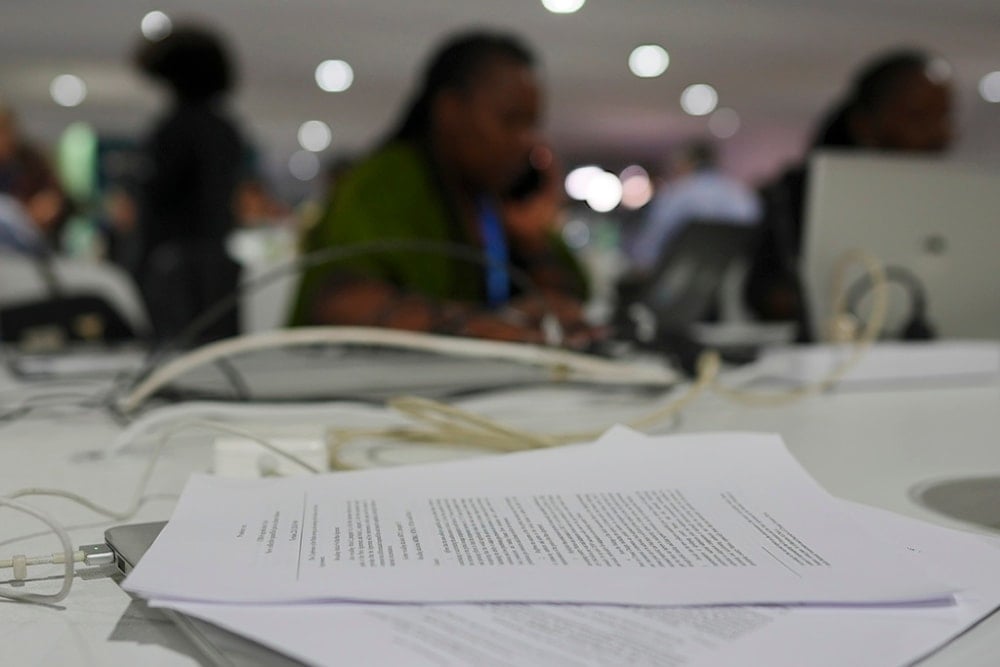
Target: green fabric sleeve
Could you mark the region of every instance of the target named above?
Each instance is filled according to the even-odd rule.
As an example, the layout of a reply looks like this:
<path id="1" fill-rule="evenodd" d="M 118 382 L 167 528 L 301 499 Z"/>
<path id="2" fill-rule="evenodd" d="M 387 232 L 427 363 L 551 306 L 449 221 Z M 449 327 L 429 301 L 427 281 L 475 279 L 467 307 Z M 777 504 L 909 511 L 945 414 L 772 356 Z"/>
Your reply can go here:
<path id="1" fill-rule="evenodd" d="M 405 144 L 390 144 L 356 166 L 340 183 L 322 218 L 303 240 L 303 254 L 326 248 L 349 248 L 353 245 L 382 241 L 431 241 L 469 244 L 457 232 L 424 158 L 416 148 Z M 433 298 L 480 301 L 482 288 L 481 269 L 474 264 L 443 256 L 401 249 L 339 259 L 306 270 L 302 277 L 291 322 L 295 325 L 311 324 L 309 314 L 331 277 L 346 275 L 385 281 L 400 289 Z"/>

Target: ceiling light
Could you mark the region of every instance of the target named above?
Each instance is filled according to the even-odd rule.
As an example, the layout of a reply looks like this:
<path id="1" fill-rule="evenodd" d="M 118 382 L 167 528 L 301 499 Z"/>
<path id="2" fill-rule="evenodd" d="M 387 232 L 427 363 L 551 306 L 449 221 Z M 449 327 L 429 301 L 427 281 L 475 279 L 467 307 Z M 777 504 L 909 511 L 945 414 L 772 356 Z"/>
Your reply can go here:
<path id="1" fill-rule="evenodd" d="M 69 74 L 63 74 L 55 78 L 50 85 L 50 93 L 53 100 L 62 107 L 75 107 L 82 103 L 87 94 L 87 90 L 86 85 L 80 77 Z"/>
<path id="2" fill-rule="evenodd" d="M 711 86 L 707 84 L 693 84 L 685 89 L 682 94 L 680 102 L 683 109 L 686 113 L 696 116 L 703 116 L 709 114 L 716 108 L 718 101 L 718 95 L 715 89 Z"/>
<path id="3" fill-rule="evenodd" d="M 653 195 L 653 186 L 647 171 L 639 165 L 631 165 L 623 170 L 619 176 L 622 186 L 622 194 L 621 203 L 624 208 L 634 210 L 640 208 L 650 201 Z"/>
<path id="4" fill-rule="evenodd" d="M 168 15 L 161 11 L 156 10 L 147 13 L 142 19 L 140 25 L 141 32 L 145 38 L 151 41 L 157 41 L 161 40 L 170 34 L 172 30 L 172 22 Z"/>
<path id="5" fill-rule="evenodd" d="M 630 54 L 628 63 L 630 71 L 635 75 L 642 78 L 658 77 L 665 72 L 669 65 L 670 59 L 667 51 L 658 45 L 649 44 L 636 47 Z"/>
<path id="6" fill-rule="evenodd" d="M 563 14 L 568 14 L 577 12 L 585 3 L 585 0 L 541 0 L 543 7 L 552 13 Z"/>
<path id="7" fill-rule="evenodd" d="M 576 168 L 569 172 L 565 180 L 565 189 L 567 193 L 571 198 L 579 201 L 583 201 L 587 198 L 589 182 L 595 176 L 604 172 L 601 168 L 593 165 L 589 165 Z"/>
<path id="8" fill-rule="evenodd" d="M 984 100 L 991 103 L 996 103 L 1000 102 L 1000 71 L 994 71 L 987 74 L 981 78 L 978 88 L 981 95 Z"/>
<path id="9" fill-rule="evenodd" d="M 304 150 L 315 152 L 319 152 L 324 150 L 330 145 L 332 137 L 332 133 L 329 126 L 324 122 L 317 120 L 310 120 L 302 124 L 299 129 L 297 135 L 299 143 Z"/>
<path id="10" fill-rule="evenodd" d="M 588 191 L 586 199 L 588 206 L 595 211 L 601 213 L 609 212 L 619 205 L 622 199 L 623 190 L 621 180 L 614 174 L 602 171 L 591 178 L 588 183 Z"/>
<path id="11" fill-rule="evenodd" d="M 737 112 L 730 108 L 719 108 L 708 118 L 708 128 L 710 133 L 714 136 L 720 139 L 726 139 L 735 135 L 738 131 L 741 125 L 741 121 Z"/>
<path id="12" fill-rule="evenodd" d="M 346 62 L 342 60 L 325 60 L 315 69 L 315 79 L 319 87 L 326 92 L 342 92 L 348 89 L 352 85 L 354 78 L 353 68 Z"/>

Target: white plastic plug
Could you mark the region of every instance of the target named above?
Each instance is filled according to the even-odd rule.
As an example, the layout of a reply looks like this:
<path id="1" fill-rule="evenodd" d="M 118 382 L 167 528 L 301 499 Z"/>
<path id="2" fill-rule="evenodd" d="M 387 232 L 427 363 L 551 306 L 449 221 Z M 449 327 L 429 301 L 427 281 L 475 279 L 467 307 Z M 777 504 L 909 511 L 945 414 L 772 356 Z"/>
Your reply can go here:
<path id="1" fill-rule="evenodd" d="M 213 469 L 216 475 L 228 477 L 251 478 L 312 474 L 310 471 L 290 460 L 268 450 L 258 443 L 246 438 L 231 436 L 216 438 L 213 447 Z M 322 439 L 303 437 L 267 438 L 270 443 L 279 449 L 300 459 L 322 471 L 328 471 L 327 451 Z"/>

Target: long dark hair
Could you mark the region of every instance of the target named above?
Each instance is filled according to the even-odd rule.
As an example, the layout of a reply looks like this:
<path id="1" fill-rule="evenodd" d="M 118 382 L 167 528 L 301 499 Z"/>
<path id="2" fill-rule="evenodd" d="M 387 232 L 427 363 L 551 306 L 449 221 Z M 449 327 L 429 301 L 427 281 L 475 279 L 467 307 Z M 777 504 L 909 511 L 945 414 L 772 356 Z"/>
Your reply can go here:
<path id="1" fill-rule="evenodd" d="M 508 34 L 484 31 L 471 31 L 454 35 L 445 41 L 429 62 L 424 72 L 420 86 L 399 122 L 386 138 L 386 143 L 398 140 L 425 140 L 429 131 L 431 107 L 438 93 L 449 90 L 466 91 L 487 66 L 499 59 L 507 60 L 530 67 L 534 65 L 535 58 L 529 49 L 517 38 Z"/>
<path id="2" fill-rule="evenodd" d="M 850 129 L 850 116 L 857 111 L 871 112 L 878 109 L 895 94 L 904 78 L 915 71 L 927 71 L 936 60 L 936 56 L 918 49 L 898 49 L 879 56 L 860 69 L 853 79 L 846 97 L 828 113 L 820 125 L 813 142 L 813 147 L 853 147 L 858 144 Z"/>

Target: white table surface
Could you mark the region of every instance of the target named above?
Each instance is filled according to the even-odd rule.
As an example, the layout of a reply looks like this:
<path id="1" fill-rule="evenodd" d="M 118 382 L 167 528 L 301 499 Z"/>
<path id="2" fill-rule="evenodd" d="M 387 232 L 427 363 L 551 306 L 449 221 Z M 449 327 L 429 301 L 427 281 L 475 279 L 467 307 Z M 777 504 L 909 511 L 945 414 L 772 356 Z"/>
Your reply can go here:
<path id="1" fill-rule="evenodd" d="M 929 480 L 1000 472 L 1000 382 L 982 385 L 825 394 L 780 407 L 743 407 L 716 395 L 705 395 L 692 404 L 673 428 L 677 433 L 730 430 L 779 432 L 801 463 L 834 495 L 945 525 L 983 531 L 925 508 L 910 496 L 914 486 Z M 189 665 L 201 663 L 187 642 L 168 622 L 149 619 L 106 572 L 78 576 L 69 598 L 51 607 L 0 601 L 0 665 Z M 98 461 L 86 454 L 109 446 L 120 428 L 101 413 L 34 414 L 0 426 L 0 495 L 31 485 L 74 490 L 113 508 L 127 505 L 146 459 L 139 451 Z M 642 414 L 664 399 L 625 392 L 604 393 L 557 388 L 528 390 L 472 399 L 465 404 L 518 425 L 550 429 L 598 428 Z M 132 522 L 166 519 L 189 473 L 210 468 L 212 436 L 200 431 L 178 435 L 158 465 L 142 508 Z M 921 664 L 935 666 L 996 666 L 1000 652 L 1000 614 L 995 614 Z M 371 423 L 372 409 L 348 406 L 319 418 L 278 421 L 267 419 L 239 422 L 239 426 L 263 436 L 288 435 L 320 436 L 329 424 Z M 47 553 L 56 550 L 55 538 L 41 535 L 40 524 L 0 507 L 0 555 Z M 69 528 L 75 545 L 102 542 L 104 529 L 115 523 L 58 498 L 31 498 L 30 503 L 48 511 Z M 370 448 L 348 452 L 358 462 L 398 463 L 434 457 L 426 450 L 386 447 L 372 457 Z M 0 405 L 31 391 L 56 391 L 51 387 L 26 387 L 0 374 Z M 54 590 L 58 581 L 43 582 Z"/>

